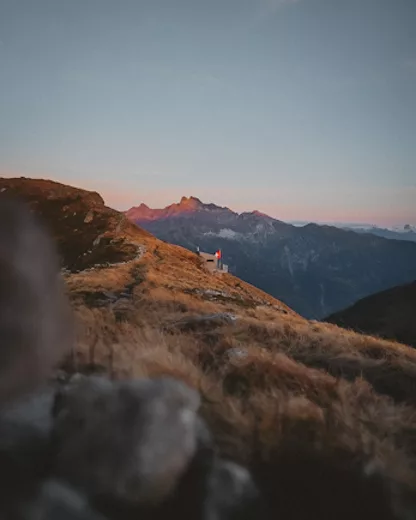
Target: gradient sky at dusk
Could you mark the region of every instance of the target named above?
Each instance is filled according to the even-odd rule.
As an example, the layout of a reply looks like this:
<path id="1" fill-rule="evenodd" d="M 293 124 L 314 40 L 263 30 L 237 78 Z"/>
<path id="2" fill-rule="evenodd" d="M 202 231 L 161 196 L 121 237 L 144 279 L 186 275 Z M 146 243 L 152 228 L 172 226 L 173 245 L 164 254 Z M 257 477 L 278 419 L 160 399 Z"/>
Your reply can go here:
<path id="1" fill-rule="evenodd" d="M 385 224 L 416 223 L 416 0 L 0 0 L 0 174 L 51 178 L 101 192 L 110 206 L 125 209 L 141 202 L 160 207 L 179 199 L 183 195 L 191 195 L 239 210 L 258 209 L 284 220 L 357 221 Z"/>

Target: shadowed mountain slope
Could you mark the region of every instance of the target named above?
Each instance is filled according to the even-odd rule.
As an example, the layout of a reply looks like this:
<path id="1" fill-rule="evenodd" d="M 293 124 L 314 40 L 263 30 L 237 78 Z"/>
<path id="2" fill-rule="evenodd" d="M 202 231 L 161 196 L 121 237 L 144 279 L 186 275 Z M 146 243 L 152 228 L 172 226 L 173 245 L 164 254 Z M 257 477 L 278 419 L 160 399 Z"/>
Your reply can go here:
<path id="1" fill-rule="evenodd" d="M 370 296 L 358 302 L 351 307 L 328 317 L 325 321 L 346 328 L 396 341 L 416 347 L 416 282 L 396 287 Z"/>

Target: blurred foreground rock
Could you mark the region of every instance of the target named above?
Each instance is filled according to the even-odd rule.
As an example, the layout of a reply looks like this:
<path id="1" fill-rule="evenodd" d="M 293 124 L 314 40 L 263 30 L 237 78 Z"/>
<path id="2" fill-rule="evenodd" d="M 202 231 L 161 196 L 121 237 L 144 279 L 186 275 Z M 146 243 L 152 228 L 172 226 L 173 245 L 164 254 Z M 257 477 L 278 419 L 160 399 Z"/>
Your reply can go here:
<path id="1" fill-rule="evenodd" d="M 166 518 L 175 511 L 181 514 L 181 518 L 197 518 L 209 520 L 235 518 L 256 518 L 246 514 L 259 498 L 249 473 L 243 468 L 218 459 L 214 451 L 209 432 L 197 413 L 199 402 L 198 394 L 180 382 L 167 378 L 113 382 L 105 378 L 80 376 L 57 388 L 28 397 L 0 412 L 0 518 L 44 519 L 61 518 L 75 519 L 124 518 Z"/>

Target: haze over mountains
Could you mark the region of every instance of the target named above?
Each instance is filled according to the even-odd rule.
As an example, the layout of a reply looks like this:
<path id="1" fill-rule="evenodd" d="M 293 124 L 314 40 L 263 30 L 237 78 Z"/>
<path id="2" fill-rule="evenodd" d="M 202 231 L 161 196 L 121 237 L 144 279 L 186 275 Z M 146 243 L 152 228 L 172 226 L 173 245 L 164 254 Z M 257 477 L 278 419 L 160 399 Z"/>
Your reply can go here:
<path id="1" fill-rule="evenodd" d="M 368 233 L 385 238 L 400 240 L 411 241 L 416 242 L 416 226 L 408 224 L 401 226 L 381 227 L 371 224 L 328 222 L 320 222 L 319 225 L 328 225 L 342 229 L 354 231 L 358 233 Z M 306 221 L 290 221 L 289 223 L 298 227 L 302 227 L 310 223 Z"/>
<path id="2" fill-rule="evenodd" d="M 369 233 L 385 238 L 395 240 L 402 240 L 416 242 L 416 227 L 409 225 L 407 225 L 400 228 L 393 228 L 391 229 L 381 228 L 374 226 L 366 228 L 367 227 L 355 227 L 353 228 L 349 227 L 346 229 L 350 229 L 358 233 Z"/>
<path id="3" fill-rule="evenodd" d="M 199 246 L 203 250 L 212 251 L 222 247 L 224 261 L 236 275 L 280 299 L 305 317 L 319 319 L 350 306 L 358 300 L 376 292 L 416 280 L 416 244 L 407 241 L 391 240 L 368 233 L 360 233 L 331 226 L 312 224 L 299 227 L 278 220 L 257 211 L 238 214 L 230 209 L 212 204 L 205 204 L 195 197 L 183 197 L 179 203 L 172 204 L 163 209 L 151 209 L 144 204 L 126 211 L 127 217 L 161 239 L 194 250 Z"/>

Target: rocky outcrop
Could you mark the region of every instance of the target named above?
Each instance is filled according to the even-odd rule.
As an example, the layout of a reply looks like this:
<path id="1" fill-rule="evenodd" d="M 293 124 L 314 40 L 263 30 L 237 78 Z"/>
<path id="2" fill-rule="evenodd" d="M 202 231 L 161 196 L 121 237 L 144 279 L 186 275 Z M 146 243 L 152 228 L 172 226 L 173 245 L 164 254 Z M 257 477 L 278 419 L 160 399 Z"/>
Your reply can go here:
<path id="1" fill-rule="evenodd" d="M 124 215 L 106 206 L 101 196 L 97 193 L 75 188 L 51 181 L 20 178 L 13 179 L 0 179 L 0 190 L 3 195 L 10 195 L 18 198 L 28 203 L 38 216 L 42 218 L 56 242 L 61 259 L 61 266 L 71 272 L 78 272 L 86 269 L 95 268 L 122 263 L 137 259 L 145 252 L 140 238 L 150 235 L 136 226 L 132 225 Z"/>

